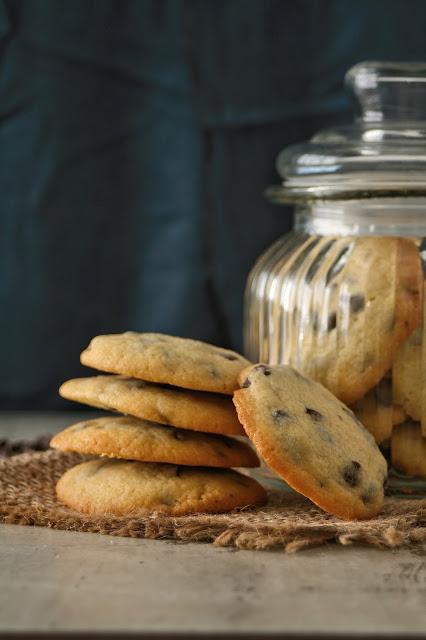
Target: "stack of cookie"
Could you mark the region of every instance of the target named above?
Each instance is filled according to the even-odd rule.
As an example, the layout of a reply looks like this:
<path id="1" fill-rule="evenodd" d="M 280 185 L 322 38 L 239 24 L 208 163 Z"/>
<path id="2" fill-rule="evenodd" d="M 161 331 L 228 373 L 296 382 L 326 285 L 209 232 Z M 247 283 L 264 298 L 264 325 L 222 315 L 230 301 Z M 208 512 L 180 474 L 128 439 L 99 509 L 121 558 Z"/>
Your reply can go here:
<path id="1" fill-rule="evenodd" d="M 57 449 L 102 457 L 81 464 L 67 471 L 57 484 L 58 498 L 70 507 L 87 513 L 123 515 L 157 511 L 178 515 L 196 512 L 219 512 L 266 503 L 266 491 L 254 480 L 230 468 L 235 467 L 255 467 L 259 465 L 258 457 L 247 443 L 228 436 L 245 434 L 229 396 L 238 388 L 237 376 L 250 363 L 237 353 L 197 341 L 158 334 L 127 333 L 95 337 L 80 357 L 83 364 L 111 374 L 71 380 L 63 384 L 59 391 L 62 397 L 99 408 L 124 414 L 118 417 L 107 416 L 79 423 L 56 435 L 50 445 Z"/>
<path id="2" fill-rule="evenodd" d="M 119 335 L 97 336 L 81 356 L 82 363 L 109 374 L 67 381 L 59 391 L 66 398 L 124 415 L 114 417 L 109 415 L 73 425 L 53 438 L 51 445 L 60 450 L 101 457 L 80 464 L 67 471 L 57 484 L 58 498 L 70 507 L 86 513 L 123 515 L 159 512 L 177 515 L 199 512 L 221 512 L 267 502 L 265 490 L 252 478 L 235 471 L 231 467 L 255 467 L 260 463 L 252 448 L 243 440 L 230 437 L 248 434 L 262 458 L 291 486 L 325 510 L 342 518 L 368 518 L 377 514 L 383 503 L 387 466 L 373 438 L 349 409 L 322 385 L 286 366 L 252 365 L 239 354 L 199 342 L 158 334 L 141 334 L 130 332 Z"/>

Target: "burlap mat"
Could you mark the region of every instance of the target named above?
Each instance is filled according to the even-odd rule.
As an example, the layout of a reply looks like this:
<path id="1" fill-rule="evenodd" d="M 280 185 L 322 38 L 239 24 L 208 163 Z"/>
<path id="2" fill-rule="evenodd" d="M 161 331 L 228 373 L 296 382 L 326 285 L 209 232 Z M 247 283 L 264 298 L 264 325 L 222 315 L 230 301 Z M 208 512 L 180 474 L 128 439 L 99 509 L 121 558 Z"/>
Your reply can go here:
<path id="1" fill-rule="evenodd" d="M 43 452 L 25 453 L 0 460 L 0 522 L 25 525 L 37 525 L 60 529 L 155 539 L 171 539 L 183 542 L 209 542 L 221 546 L 231 546 L 243 549 L 283 549 L 288 552 L 333 541 L 346 546 L 355 542 L 386 548 L 392 548 L 426 542 L 426 500 L 403 500 L 387 497 L 382 514 L 378 518 L 365 522 L 344 522 L 324 513 L 307 500 L 295 494 L 276 490 L 271 490 L 269 506 L 258 509 L 249 509 L 227 514 L 215 515 L 199 514 L 181 517 L 170 517 L 156 513 L 142 517 L 87 516 L 71 510 L 57 502 L 55 494 L 55 483 L 65 470 L 84 459 L 82 455 L 65 453 L 50 450 Z"/>

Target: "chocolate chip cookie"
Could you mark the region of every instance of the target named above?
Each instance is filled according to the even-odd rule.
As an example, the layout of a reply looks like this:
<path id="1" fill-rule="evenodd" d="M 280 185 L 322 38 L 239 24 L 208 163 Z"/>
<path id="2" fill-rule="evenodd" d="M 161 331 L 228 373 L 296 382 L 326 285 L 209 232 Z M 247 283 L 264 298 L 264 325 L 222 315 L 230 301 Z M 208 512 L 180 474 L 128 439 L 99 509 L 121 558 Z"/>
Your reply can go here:
<path id="1" fill-rule="evenodd" d="M 391 378 L 385 377 L 370 391 L 352 407 L 356 416 L 374 437 L 377 443 L 380 444 L 387 442 L 391 436 L 394 425 L 399 424 L 406 419 L 406 414 L 402 407 L 393 403 L 392 384 Z"/>
<path id="2" fill-rule="evenodd" d="M 196 466 L 227 467 L 255 467 L 259 465 L 257 456 L 249 445 L 228 437 L 180 429 L 130 417 L 104 417 L 78 423 L 55 435 L 50 443 L 53 448 L 90 455 L 100 455 L 115 458 L 153 462 L 160 462 Z"/>
<path id="3" fill-rule="evenodd" d="M 230 398 L 223 395 L 204 392 L 185 390 L 181 388 L 155 384 L 122 376 L 108 375 L 69 380 L 60 387 L 59 393 L 64 398 L 99 408 L 122 413 L 151 421 L 191 430 L 213 433 L 233 435 L 246 435 L 238 419 L 235 408 Z"/>
<path id="4" fill-rule="evenodd" d="M 395 402 L 399 403 L 410 417 L 420 422 L 422 418 L 422 398 L 423 394 L 422 373 L 422 330 L 418 329 L 401 345 L 395 356 L 393 368 L 393 391 Z"/>
<path id="5" fill-rule="evenodd" d="M 387 464 L 371 435 L 347 407 L 320 384 L 303 376 L 289 366 L 270 366 L 259 364 L 247 369 L 240 376 L 241 389 L 235 392 L 234 401 L 242 424 L 266 463 L 291 486 L 309 498 L 324 510 L 344 519 L 364 519 L 373 517 L 381 510 L 384 498 L 384 484 L 387 478 Z"/>
<path id="6" fill-rule="evenodd" d="M 395 427 L 392 437 L 391 444 L 391 450 L 392 466 L 397 470 L 407 475 L 426 478 L 426 439 L 422 437 L 420 424 L 408 421 Z"/>
<path id="7" fill-rule="evenodd" d="M 181 467 L 176 465 L 112 460 L 93 460 L 78 465 L 68 470 L 58 481 L 56 489 L 58 499 L 69 507 L 84 513 L 100 515 L 135 516 L 158 512 L 162 512 L 176 516 L 199 512 L 218 513 L 267 503 L 266 491 L 253 479 L 232 470 Z"/>
<path id="8" fill-rule="evenodd" d="M 238 353 L 195 340 L 154 333 L 145 333 L 127 332 L 122 334 L 103 335 L 95 337 L 81 355 L 82 364 L 107 372 L 121 374 L 151 382 L 161 383 L 190 389 L 231 395 L 238 386 L 237 380 L 239 372 L 250 363 Z"/>
<path id="9" fill-rule="evenodd" d="M 316 279 L 317 287 L 311 296 L 313 322 L 306 330 L 299 342 L 300 347 L 295 346 L 295 354 L 290 359 L 290 363 L 303 373 L 320 382 L 344 402 L 351 405 L 359 400 L 381 380 L 390 368 L 398 348 L 420 325 L 422 316 L 423 277 L 418 248 L 411 240 L 393 237 L 363 237 L 348 241 L 336 266 L 330 265 L 326 276 Z"/>

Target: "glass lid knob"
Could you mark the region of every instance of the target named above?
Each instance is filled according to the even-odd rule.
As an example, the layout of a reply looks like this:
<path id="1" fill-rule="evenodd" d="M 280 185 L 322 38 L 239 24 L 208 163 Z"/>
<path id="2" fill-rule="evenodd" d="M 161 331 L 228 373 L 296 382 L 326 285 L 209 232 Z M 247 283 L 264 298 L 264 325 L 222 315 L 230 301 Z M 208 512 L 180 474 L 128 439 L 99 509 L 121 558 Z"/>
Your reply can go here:
<path id="1" fill-rule="evenodd" d="M 426 63 L 418 62 L 364 62 L 356 65 L 347 72 L 345 80 L 348 88 L 355 96 L 362 119 L 366 122 L 381 122 L 388 120 L 403 122 L 407 124 L 426 120 Z"/>

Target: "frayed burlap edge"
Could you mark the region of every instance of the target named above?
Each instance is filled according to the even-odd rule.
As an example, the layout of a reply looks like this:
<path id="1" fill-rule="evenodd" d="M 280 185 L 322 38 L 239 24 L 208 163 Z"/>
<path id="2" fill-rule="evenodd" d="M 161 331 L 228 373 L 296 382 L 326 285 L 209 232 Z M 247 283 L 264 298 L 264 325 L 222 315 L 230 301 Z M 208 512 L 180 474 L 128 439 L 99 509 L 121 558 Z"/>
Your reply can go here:
<path id="1" fill-rule="evenodd" d="M 269 493 L 269 504 L 261 509 L 248 509 L 225 514 L 197 514 L 180 517 L 172 517 L 157 513 L 139 517 L 91 516 L 72 511 L 57 501 L 55 493 L 55 483 L 64 471 L 83 460 L 83 456 L 50 450 L 42 453 L 27 453 L 0 461 L 0 522 L 12 524 L 45 526 L 58 529 L 153 539 L 168 539 L 183 542 L 208 542 L 220 546 L 229 546 L 241 549 L 279 549 L 290 552 L 331 542 L 336 542 L 345 545 L 360 543 L 382 548 L 393 548 L 426 542 L 426 500 L 403 500 L 395 498 L 387 498 L 382 512 L 378 518 L 365 522 L 345 522 L 324 513 L 302 497 L 289 492 L 274 490 Z"/>

